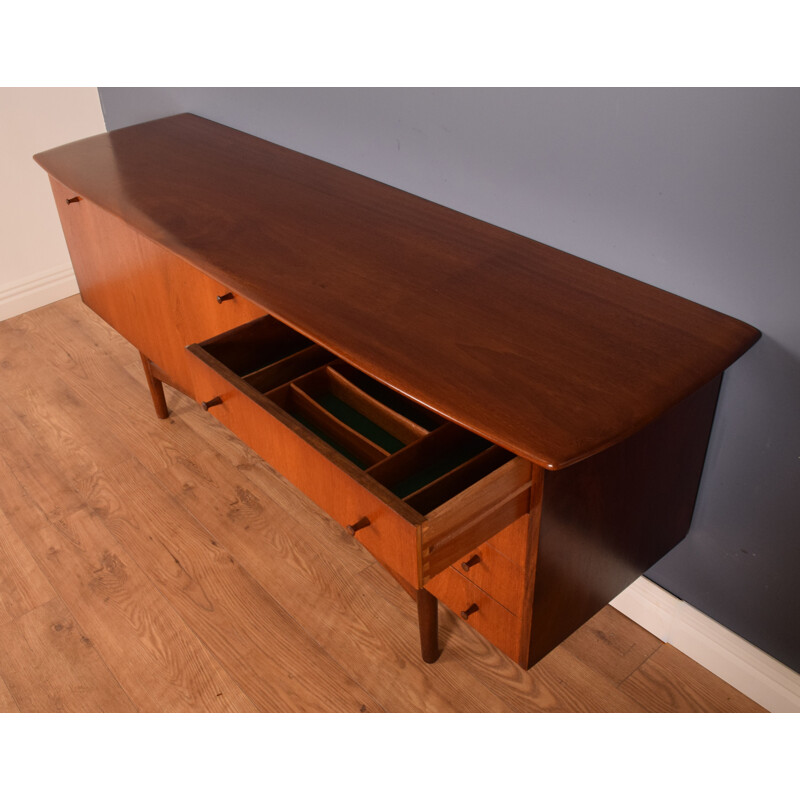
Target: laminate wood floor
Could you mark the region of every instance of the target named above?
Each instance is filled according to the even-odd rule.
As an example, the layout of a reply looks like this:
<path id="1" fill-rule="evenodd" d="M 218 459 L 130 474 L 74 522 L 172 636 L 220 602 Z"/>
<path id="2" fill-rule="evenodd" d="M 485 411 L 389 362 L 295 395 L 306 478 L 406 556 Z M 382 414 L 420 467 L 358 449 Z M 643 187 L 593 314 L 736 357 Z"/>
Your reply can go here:
<path id="1" fill-rule="evenodd" d="M 163 422 L 155 418 L 137 352 L 74 297 L 0 323 L 0 711 L 391 711 L 521 711 L 525 712 L 762 711 L 757 704 L 608 606 L 535 667 L 525 673 L 444 608 L 439 612 L 443 653 L 436 665 L 425 665 L 419 657 L 416 609 L 405 593 L 356 542 L 196 404 L 167 388 L 171 417 Z"/>

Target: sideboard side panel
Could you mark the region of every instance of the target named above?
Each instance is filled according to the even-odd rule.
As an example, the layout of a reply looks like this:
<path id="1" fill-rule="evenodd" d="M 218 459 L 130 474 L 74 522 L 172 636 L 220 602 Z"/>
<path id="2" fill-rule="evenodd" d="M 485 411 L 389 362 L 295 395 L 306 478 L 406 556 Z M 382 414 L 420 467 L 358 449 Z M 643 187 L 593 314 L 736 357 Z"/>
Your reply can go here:
<path id="1" fill-rule="evenodd" d="M 545 473 L 545 478 L 532 617 L 530 663 L 534 664 L 585 622 L 683 539 L 691 522 L 722 376 L 718 376 L 639 433 L 595 456 L 563 470 Z"/>

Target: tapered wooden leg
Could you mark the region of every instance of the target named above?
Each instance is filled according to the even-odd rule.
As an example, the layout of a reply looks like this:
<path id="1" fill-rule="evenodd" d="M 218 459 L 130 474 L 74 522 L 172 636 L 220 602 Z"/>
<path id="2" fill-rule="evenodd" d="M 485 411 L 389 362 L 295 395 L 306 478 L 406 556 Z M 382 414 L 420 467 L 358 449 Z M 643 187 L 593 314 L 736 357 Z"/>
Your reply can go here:
<path id="1" fill-rule="evenodd" d="M 157 417 L 160 419 L 166 419 L 169 415 L 169 411 L 167 406 L 162 382 L 153 376 L 151 364 L 148 358 L 142 353 L 140 353 L 145 375 L 151 395 Z"/>
<path id="2" fill-rule="evenodd" d="M 440 655 L 438 644 L 438 602 L 435 596 L 422 588 L 417 591 L 417 602 L 422 658 L 426 663 L 434 663 Z"/>

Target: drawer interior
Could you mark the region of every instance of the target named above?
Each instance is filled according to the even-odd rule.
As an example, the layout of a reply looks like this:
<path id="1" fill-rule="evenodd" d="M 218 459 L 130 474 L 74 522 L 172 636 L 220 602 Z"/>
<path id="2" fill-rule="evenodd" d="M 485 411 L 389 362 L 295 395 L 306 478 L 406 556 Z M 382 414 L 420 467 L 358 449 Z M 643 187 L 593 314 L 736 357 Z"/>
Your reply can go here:
<path id="1" fill-rule="evenodd" d="M 204 358 L 213 368 L 215 361 L 247 385 L 248 394 L 277 406 L 412 508 L 423 515 L 440 506 L 512 459 L 511 453 L 458 426 L 377 381 L 273 317 L 267 316 L 198 345 L 211 360 Z"/>
<path id="2" fill-rule="evenodd" d="M 265 316 L 220 335 L 203 343 L 204 350 L 238 376 L 246 378 L 248 382 L 259 381 L 259 375 L 271 367 L 276 367 L 286 361 L 290 362 L 300 354 L 313 346 L 311 340 L 271 316 Z"/>

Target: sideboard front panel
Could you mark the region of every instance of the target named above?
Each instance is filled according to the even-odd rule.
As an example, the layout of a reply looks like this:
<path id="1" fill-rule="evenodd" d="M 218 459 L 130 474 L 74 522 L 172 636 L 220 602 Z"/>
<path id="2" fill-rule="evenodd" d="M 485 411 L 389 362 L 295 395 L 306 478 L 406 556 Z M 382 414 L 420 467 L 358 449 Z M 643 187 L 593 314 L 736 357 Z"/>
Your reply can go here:
<path id="1" fill-rule="evenodd" d="M 123 221 L 82 197 L 69 203 L 65 202 L 77 196 L 72 190 L 51 178 L 53 193 L 83 301 L 156 365 L 169 379 L 170 383 L 196 399 L 194 384 L 197 363 L 184 349 L 188 343 L 210 337 L 262 315 L 264 310 L 240 296 L 225 297 L 230 294 L 227 287 L 205 275 L 182 259 L 144 237 Z"/>

